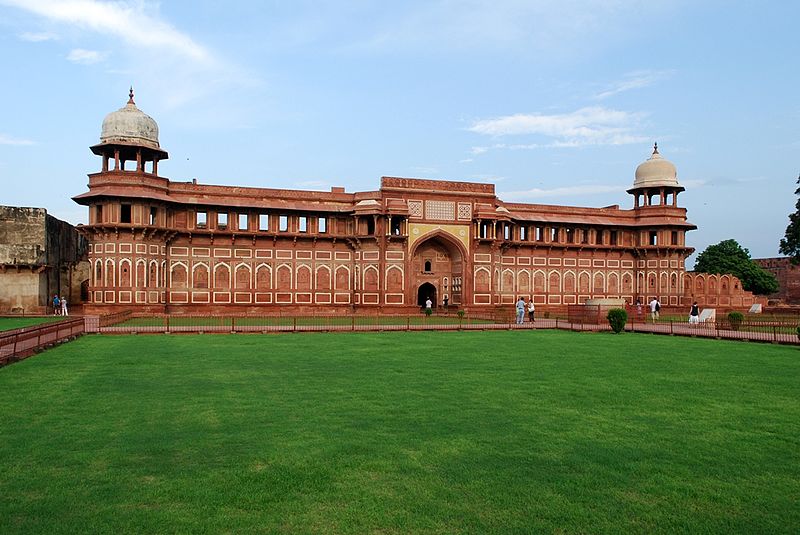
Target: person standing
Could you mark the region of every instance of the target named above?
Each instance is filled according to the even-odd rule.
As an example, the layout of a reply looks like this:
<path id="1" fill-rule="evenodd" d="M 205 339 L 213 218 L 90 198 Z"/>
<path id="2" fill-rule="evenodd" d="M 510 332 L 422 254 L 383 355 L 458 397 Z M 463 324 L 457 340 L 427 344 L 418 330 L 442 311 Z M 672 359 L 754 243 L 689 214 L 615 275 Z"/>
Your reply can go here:
<path id="1" fill-rule="evenodd" d="M 535 306 L 532 297 L 532 295 L 529 299 L 528 303 L 528 307 L 529 321 L 531 322 L 535 322 Z"/>
<path id="2" fill-rule="evenodd" d="M 54 296 L 52 302 L 54 311 L 54 315 L 59 315 L 59 314 L 61 310 L 60 300 L 58 294 L 54 294 Z"/>
<path id="3" fill-rule="evenodd" d="M 66 296 L 62 296 L 60 300 L 61 311 L 61 315 L 64 316 L 68 316 L 68 304 Z"/>
<path id="4" fill-rule="evenodd" d="M 522 324 L 524 320 L 524 316 L 526 307 L 526 303 L 521 295 L 516 303 L 516 324 Z"/>
<path id="5" fill-rule="evenodd" d="M 432 313 L 432 302 L 429 296 L 426 300 L 425 304 L 426 314 L 429 315 Z"/>
<path id="6" fill-rule="evenodd" d="M 656 297 L 653 297 L 649 305 L 650 305 L 651 316 L 654 323 L 659 319 L 660 315 L 660 303 Z"/>
<path id="7" fill-rule="evenodd" d="M 694 301 L 691 306 L 689 318 L 689 324 L 690 326 L 699 324 L 699 307 L 697 301 Z"/>
<path id="8" fill-rule="evenodd" d="M 642 306 L 641 299 L 637 298 L 635 305 L 636 305 L 636 314 L 638 319 L 641 319 L 642 315 Z"/>

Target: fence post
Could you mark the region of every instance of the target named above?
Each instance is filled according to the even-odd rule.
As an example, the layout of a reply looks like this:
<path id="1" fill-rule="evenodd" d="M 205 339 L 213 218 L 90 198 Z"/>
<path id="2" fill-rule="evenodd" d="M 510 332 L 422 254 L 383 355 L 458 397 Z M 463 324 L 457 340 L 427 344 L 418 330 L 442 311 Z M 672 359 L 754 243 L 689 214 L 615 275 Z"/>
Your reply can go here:
<path id="1" fill-rule="evenodd" d="M 674 329 L 673 324 L 674 322 L 671 318 L 670 320 L 670 334 L 673 335 L 674 335 Z"/>
<path id="2" fill-rule="evenodd" d="M 776 327 L 777 326 L 773 325 L 773 342 L 777 342 L 777 332 Z"/>
<path id="3" fill-rule="evenodd" d="M 353 315 L 351 315 L 351 331 L 354 331 L 355 329 L 355 316 Z"/>
<path id="4" fill-rule="evenodd" d="M 293 331 L 296 332 L 297 328 L 297 316 L 293 317 Z"/>
<path id="5" fill-rule="evenodd" d="M 232 316 L 231 321 L 231 332 L 234 333 L 236 332 L 236 320 L 235 316 Z"/>
<path id="6" fill-rule="evenodd" d="M 410 316 L 407 316 L 407 331 L 410 331 Z"/>
<path id="7" fill-rule="evenodd" d="M 166 332 L 170 332 L 170 316 L 168 315 L 166 315 Z"/>

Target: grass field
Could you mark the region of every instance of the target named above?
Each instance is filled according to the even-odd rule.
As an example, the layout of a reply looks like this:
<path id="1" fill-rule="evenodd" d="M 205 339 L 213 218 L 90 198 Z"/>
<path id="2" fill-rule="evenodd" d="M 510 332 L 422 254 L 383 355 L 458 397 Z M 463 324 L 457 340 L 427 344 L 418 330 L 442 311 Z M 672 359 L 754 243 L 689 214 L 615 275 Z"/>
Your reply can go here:
<path id="1" fill-rule="evenodd" d="M 0 331 L 10 330 L 43 324 L 61 320 L 67 318 L 60 316 L 43 316 L 39 317 L 0 317 Z"/>
<path id="2" fill-rule="evenodd" d="M 795 347 L 649 335 L 582 334 L 556 331 L 495 331 L 183 336 L 87 336 L 0 370 L 0 533 L 526 533 L 795 533 L 800 522 L 800 357 Z"/>

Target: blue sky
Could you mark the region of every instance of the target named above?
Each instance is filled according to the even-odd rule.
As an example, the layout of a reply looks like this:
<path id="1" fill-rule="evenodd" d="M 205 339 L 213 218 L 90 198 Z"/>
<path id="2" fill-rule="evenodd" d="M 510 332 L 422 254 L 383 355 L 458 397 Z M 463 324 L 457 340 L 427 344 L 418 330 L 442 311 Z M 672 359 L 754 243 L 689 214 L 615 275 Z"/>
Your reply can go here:
<path id="1" fill-rule="evenodd" d="M 503 200 L 583 206 L 633 205 L 628 193 L 636 166 L 649 156 L 653 142 L 677 166 L 679 182 L 687 188 L 678 198 L 698 228 L 686 240 L 699 251 L 724 239 L 735 238 L 756 257 L 775 256 L 796 199 L 793 193 L 800 168 L 800 74 L 797 38 L 798 2 L 496 0 L 224 2 L 194 2 L 0 0 L 0 52 L 5 82 L 0 85 L 0 204 L 46 207 L 53 215 L 74 223 L 86 222 L 86 211 L 70 199 L 86 190 L 86 173 L 99 170 L 100 160 L 87 148 L 98 141 L 103 116 L 125 104 L 129 85 L 134 85 L 137 105 L 159 123 L 161 144 L 171 155 L 158 169 L 170 180 L 232 185 L 358 191 L 378 189 L 381 175 L 492 182 Z"/>

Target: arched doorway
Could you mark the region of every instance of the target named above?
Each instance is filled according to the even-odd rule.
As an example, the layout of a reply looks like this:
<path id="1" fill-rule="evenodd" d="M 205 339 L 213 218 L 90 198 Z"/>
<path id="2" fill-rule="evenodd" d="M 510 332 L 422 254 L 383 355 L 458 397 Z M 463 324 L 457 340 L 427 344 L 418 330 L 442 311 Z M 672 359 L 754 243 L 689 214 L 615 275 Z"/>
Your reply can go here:
<path id="1" fill-rule="evenodd" d="M 419 307 L 424 307 L 427 299 L 431 299 L 434 309 L 437 305 L 436 294 L 436 288 L 433 284 L 429 282 L 425 282 L 419 286 L 417 299 L 417 303 Z"/>
<path id="2" fill-rule="evenodd" d="M 453 236 L 439 230 L 422 237 L 412 248 L 409 267 L 410 289 L 417 288 L 417 304 L 422 307 L 426 299 L 430 297 L 435 307 L 443 306 L 443 299 L 447 297 L 449 305 L 458 306 L 464 302 L 463 291 L 463 279 L 465 272 L 466 253 L 461 243 Z M 413 294 L 408 296 L 410 301 L 414 298 Z"/>

